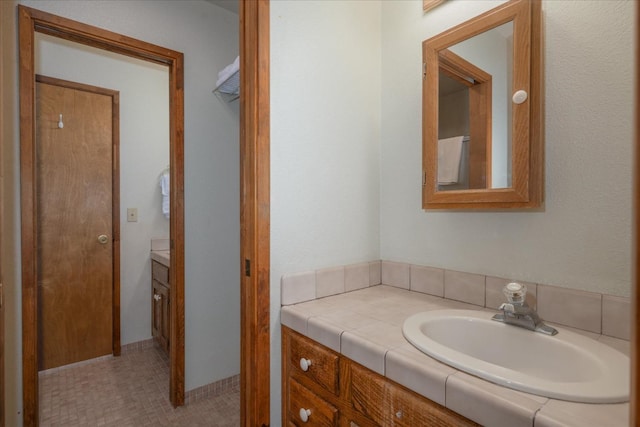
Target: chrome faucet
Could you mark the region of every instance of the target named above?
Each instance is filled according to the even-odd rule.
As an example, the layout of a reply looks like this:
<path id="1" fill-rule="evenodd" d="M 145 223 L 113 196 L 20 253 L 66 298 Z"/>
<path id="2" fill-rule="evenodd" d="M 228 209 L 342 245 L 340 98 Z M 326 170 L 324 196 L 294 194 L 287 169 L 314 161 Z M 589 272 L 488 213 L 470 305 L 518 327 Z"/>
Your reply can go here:
<path id="1" fill-rule="evenodd" d="M 556 329 L 545 324 L 544 323 L 533 308 L 529 307 L 525 300 L 526 296 L 526 286 L 513 282 L 508 284 L 503 288 L 503 292 L 507 298 L 508 302 L 502 304 L 499 308 L 502 312 L 495 315 L 491 318 L 494 320 L 550 335 L 554 335 L 558 333 Z"/>

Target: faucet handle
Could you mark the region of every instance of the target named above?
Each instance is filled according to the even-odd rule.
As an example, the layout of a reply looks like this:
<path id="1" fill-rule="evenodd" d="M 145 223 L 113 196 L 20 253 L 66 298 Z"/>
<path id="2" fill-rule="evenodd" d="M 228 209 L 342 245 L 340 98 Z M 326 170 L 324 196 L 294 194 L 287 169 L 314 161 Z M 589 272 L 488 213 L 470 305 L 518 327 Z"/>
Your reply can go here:
<path id="1" fill-rule="evenodd" d="M 511 282 L 506 285 L 503 289 L 503 293 L 506 297 L 509 303 L 522 304 L 525 302 L 526 294 L 527 291 L 526 286 L 515 282 Z"/>
<path id="2" fill-rule="evenodd" d="M 509 303 L 502 303 L 499 308 L 499 310 L 513 312 L 515 311 L 513 304 Z"/>

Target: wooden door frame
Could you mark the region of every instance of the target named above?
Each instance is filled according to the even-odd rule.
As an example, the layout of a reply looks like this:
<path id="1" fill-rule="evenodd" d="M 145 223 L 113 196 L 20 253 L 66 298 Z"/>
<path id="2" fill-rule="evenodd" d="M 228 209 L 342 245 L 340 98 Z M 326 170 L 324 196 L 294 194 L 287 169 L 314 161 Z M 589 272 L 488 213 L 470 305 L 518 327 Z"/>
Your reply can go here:
<path id="1" fill-rule="evenodd" d="M 118 357 L 121 353 L 120 308 L 120 220 L 119 216 L 120 208 L 120 140 L 119 91 L 36 74 L 34 78 L 36 82 L 110 97 L 112 112 L 111 116 L 112 130 L 112 184 L 111 188 L 112 196 L 112 225 L 111 229 L 112 241 L 112 337 L 112 354 Z M 37 173 L 35 166 L 33 171 Z"/>
<path id="2" fill-rule="evenodd" d="M 640 5 L 635 3 L 635 38 L 636 44 L 635 57 L 635 138 L 633 146 L 634 150 L 634 173 L 632 189 L 633 196 L 632 237 L 632 273 L 631 324 L 631 383 L 630 406 L 630 425 L 640 425 L 640 381 L 639 377 L 640 371 L 640 76 Z"/>
<path id="3" fill-rule="evenodd" d="M 171 310 L 170 399 L 174 407 L 184 404 L 184 138 L 184 103 L 183 54 L 175 51 L 82 23 L 19 5 L 18 10 L 19 34 L 20 152 L 21 205 L 22 325 L 23 426 L 38 426 L 37 276 L 36 251 L 37 236 L 36 217 L 35 142 L 35 80 L 34 49 L 36 32 L 167 66 L 169 70 L 170 148 L 170 164 L 171 168 L 170 189 L 172 196 L 170 202 L 170 236 L 171 246 L 170 279 L 172 286 Z"/>
<path id="4" fill-rule="evenodd" d="M 270 419 L 270 221 L 270 133 L 269 31 L 270 25 L 269 0 L 240 0 L 240 89 L 240 177 L 241 263 L 240 267 L 241 287 L 241 427 L 269 427 Z"/>

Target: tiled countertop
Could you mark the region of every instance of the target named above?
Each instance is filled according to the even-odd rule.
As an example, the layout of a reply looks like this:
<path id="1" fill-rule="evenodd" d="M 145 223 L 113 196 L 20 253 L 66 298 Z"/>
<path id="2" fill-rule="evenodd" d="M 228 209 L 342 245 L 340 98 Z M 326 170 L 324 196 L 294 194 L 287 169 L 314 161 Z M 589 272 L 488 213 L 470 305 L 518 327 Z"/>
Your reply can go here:
<path id="1" fill-rule="evenodd" d="M 405 318 L 419 312 L 438 309 L 466 309 L 479 310 L 477 306 L 384 285 L 378 285 L 354 291 L 282 307 L 281 312 L 281 323 L 386 377 L 480 424 L 490 426 L 533 426 L 537 427 L 578 426 L 628 426 L 629 404 L 583 404 L 550 399 L 502 387 L 457 370 L 422 353 L 404 339 L 401 328 Z M 629 354 L 629 342 L 623 340 L 570 328 L 559 326 L 588 336 Z"/>
<path id="2" fill-rule="evenodd" d="M 159 238 L 151 238 L 151 253 L 150 255 L 151 259 L 156 261 L 160 263 L 169 268 L 170 266 L 170 238 L 157 237 Z"/>
<path id="3" fill-rule="evenodd" d="M 166 266 L 166 267 L 170 267 L 170 251 L 168 250 L 154 250 L 152 251 L 151 252 L 151 259 L 156 261 Z"/>

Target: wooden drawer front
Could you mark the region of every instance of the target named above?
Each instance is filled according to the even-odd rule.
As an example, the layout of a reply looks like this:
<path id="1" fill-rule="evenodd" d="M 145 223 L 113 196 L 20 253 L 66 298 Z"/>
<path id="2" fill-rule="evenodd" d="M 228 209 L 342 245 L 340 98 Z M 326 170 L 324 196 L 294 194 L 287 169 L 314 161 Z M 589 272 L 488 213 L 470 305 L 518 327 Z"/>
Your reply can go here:
<path id="1" fill-rule="evenodd" d="M 391 416 L 394 418 L 393 425 L 410 427 L 417 426 L 435 426 L 439 427 L 452 426 L 460 427 L 467 426 L 477 426 L 477 424 L 432 401 L 430 401 L 411 392 L 393 384 L 389 384 L 390 396 L 390 406 Z"/>
<path id="2" fill-rule="evenodd" d="M 304 337 L 290 333 L 289 361 L 291 368 L 291 372 L 298 376 L 307 377 L 329 391 L 337 395 L 339 386 L 339 356 L 332 352 Z M 311 364 L 305 372 L 301 367 L 300 362 L 302 358 L 310 360 Z"/>
<path id="3" fill-rule="evenodd" d="M 391 382 L 387 379 L 355 363 L 350 363 L 351 379 L 350 397 L 352 408 L 381 426 L 400 426 L 404 427 L 427 426 L 434 426 L 438 427 L 451 426 L 460 427 L 478 425 L 440 405 L 405 389 L 401 386 Z"/>
<path id="4" fill-rule="evenodd" d="M 337 426 L 338 416 L 338 412 L 336 408 L 291 378 L 289 381 L 289 397 L 288 414 L 290 422 L 297 426 Z M 300 414 L 300 409 L 305 409 L 311 411 L 306 422 L 301 419 Z"/>
<path id="5" fill-rule="evenodd" d="M 385 422 L 388 417 L 385 416 L 385 404 L 389 399 L 387 395 L 386 380 L 365 368 L 355 363 L 350 363 L 351 378 L 349 394 L 352 408 L 363 415 L 380 425 L 389 425 Z"/>
<path id="6" fill-rule="evenodd" d="M 152 278 L 168 287 L 169 285 L 169 268 L 160 263 L 152 259 Z"/>

